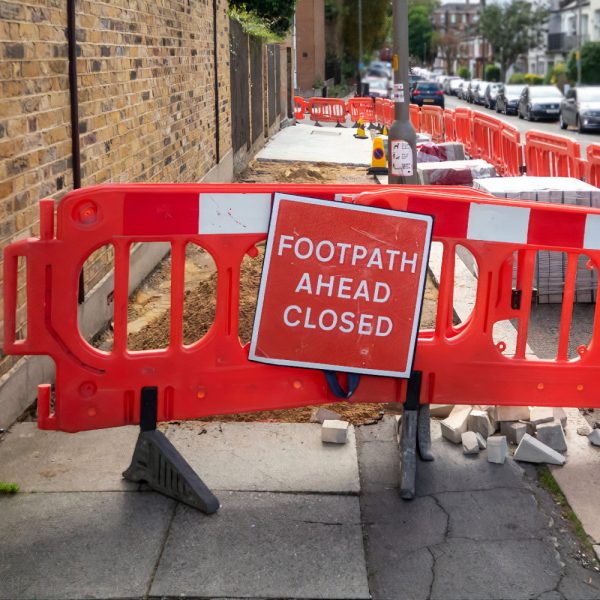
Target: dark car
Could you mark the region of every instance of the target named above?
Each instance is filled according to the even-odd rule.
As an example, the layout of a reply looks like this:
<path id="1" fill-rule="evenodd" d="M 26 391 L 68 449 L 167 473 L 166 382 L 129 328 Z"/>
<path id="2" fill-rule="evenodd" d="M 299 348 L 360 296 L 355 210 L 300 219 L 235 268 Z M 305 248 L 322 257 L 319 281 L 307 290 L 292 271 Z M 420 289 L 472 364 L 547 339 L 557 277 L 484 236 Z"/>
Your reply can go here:
<path id="1" fill-rule="evenodd" d="M 423 80 L 423 76 L 422 78 L 421 76 L 411 73 L 409 75 L 409 91 L 412 93 L 417 83 Z"/>
<path id="2" fill-rule="evenodd" d="M 519 100 L 525 86 L 521 84 L 522 85 L 503 85 L 499 90 L 496 99 L 496 112 L 507 115 L 513 114 L 517 115 Z"/>
<path id="3" fill-rule="evenodd" d="M 497 97 L 501 84 L 497 83 L 489 83 L 485 86 L 484 95 L 484 106 L 489 109 L 493 110 L 495 108 L 496 104 Z"/>
<path id="4" fill-rule="evenodd" d="M 558 120 L 560 111 L 560 104 L 563 97 L 562 93 L 557 87 L 549 85 L 532 86 L 526 85 L 523 90 L 519 99 L 518 112 L 519 118 L 524 118 L 528 120 L 533 121 L 540 119 L 553 120 Z"/>
<path id="5" fill-rule="evenodd" d="M 577 127 L 580 133 L 590 129 L 600 129 L 600 86 L 590 86 L 588 87 L 576 87 L 567 91 L 565 98 L 561 101 L 560 110 L 560 125 L 561 129 L 565 129 L 571 125 Z"/>
<path id="6" fill-rule="evenodd" d="M 422 81 L 416 83 L 416 84 L 410 95 L 410 102 L 419 106 L 432 105 L 436 105 L 444 108 L 444 94 L 439 84 L 435 82 Z"/>
<path id="7" fill-rule="evenodd" d="M 463 99 L 470 103 L 474 103 L 479 85 L 483 82 L 478 79 L 474 79 L 469 81 L 467 85 L 466 90 L 463 89 Z"/>

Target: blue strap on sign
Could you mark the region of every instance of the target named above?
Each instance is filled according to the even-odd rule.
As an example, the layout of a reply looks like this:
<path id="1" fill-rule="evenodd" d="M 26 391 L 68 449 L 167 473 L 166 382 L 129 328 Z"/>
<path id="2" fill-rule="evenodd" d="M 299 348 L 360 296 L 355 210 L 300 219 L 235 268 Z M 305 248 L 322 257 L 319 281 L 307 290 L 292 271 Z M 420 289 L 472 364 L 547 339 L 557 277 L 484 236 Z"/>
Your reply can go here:
<path id="1" fill-rule="evenodd" d="M 327 370 L 324 371 L 326 380 L 330 389 L 335 396 L 341 398 L 350 399 L 358 387 L 360 380 L 360 375 L 355 373 L 347 373 L 348 387 L 348 391 L 344 390 L 338 380 L 336 372 Z"/>

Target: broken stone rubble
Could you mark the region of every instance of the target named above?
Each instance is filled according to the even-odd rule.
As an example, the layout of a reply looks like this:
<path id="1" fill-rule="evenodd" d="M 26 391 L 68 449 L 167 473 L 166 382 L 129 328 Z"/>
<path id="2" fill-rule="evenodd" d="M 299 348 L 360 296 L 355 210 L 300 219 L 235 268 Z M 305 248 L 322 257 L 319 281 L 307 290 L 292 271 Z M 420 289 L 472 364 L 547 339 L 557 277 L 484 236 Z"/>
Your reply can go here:
<path id="1" fill-rule="evenodd" d="M 462 433 L 461 438 L 463 450 L 464 455 L 479 454 L 480 449 L 478 441 L 477 436 L 474 432 L 469 431 Z"/>
<path id="2" fill-rule="evenodd" d="M 565 457 L 539 440 L 525 433 L 514 455 L 514 459 L 520 461 L 536 463 L 548 463 L 552 464 L 563 465 L 566 461 Z"/>
<path id="3" fill-rule="evenodd" d="M 336 420 L 325 420 L 322 425 L 321 436 L 322 442 L 331 443 L 342 444 L 346 443 L 348 431 L 349 423 L 344 421 Z"/>

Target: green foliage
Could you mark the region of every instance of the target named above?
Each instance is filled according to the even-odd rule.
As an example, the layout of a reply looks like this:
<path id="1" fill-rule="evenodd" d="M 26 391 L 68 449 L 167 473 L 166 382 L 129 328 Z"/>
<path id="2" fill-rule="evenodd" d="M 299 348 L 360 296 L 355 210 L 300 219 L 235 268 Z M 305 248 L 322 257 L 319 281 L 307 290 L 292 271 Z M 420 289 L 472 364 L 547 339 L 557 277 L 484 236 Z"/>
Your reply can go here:
<path id="1" fill-rule="evenodd" d="M 273 35 L 277 39 L 281 39 L 290 31 L 295 11 L 295 0 L 229 0 L 230 15 L 240 21 L 246 32 L 252 35 L 257 35 L 273 41 Z"/>
<path id="2" fill-rule="evenodd" d="M 14 494 L 18 492 L 19 490 L 19 485 L 14 483 L 9 483 L 1 481 L 0 482 L 0 494 Z"/>
<path id="3" fill-rule="evenodd" d="M 567 75 L 566 74 L 567 69 L 565 62 L 557 62 L 553 68 L 548 70 L 544 79 L 544 83 L 548 85 L 557 85 L 561 86 L 565 84 Z"/>
<path id="4" fill-rule="evenodd" d="M 524 84 L 526 83 L 525 78 L 525 74 L 523 73 L 513 73 L 509 79 L 509 84 Z"/>
<path id="5" fill-rule="evenodd" d="M 587 42 L 582 46 L 581 55 L 581 83 L 586 84 L 600 84 L 600 42 Z M 576 54 L 573 50 L 569 56 L 566 69 L 568 79 L 573 82 L 577 82 L 577 69 Z"/>
<path id="6" fill-rule="evenodd" d="M 408 10 L 409 48 L 409 55 L 425 62 L 430 62 L 432 58 L 432 38 L 433 34 L 432 13 L 435 7 L 434 3 L 421 0 L 410 0 Z"/>
<path id="7" fill-rule="evenodd" d="M 533 85 L 542 85 L 544 82 L 544 77 L 540 75 L 528 73 L 524 75 L 524 81 L 526 84 Z"/>
<path id="8" fill-rule="evenodd" d="M 458 76 L 466 80 L 470 80 L 471 78 L 471 74 L 467 66 L 462 66 L 458 68 L 457 73 Z"/>
<path id="9" fill-rule="evenodd" d="M 500 81 L 500 69 L 497 65 L 491 64 L 487 64 L 485 70 L 484 77 L 485 81 L 496 82 Z"/>
<path id="10" fill-rule="evenodd" d="M 362 62 L 367 62 L 374 52 L 381 48 L 391 31 L 391 5 L 385 2 L 363 2 L 362 23 L 363 57 L 359 57 Z M 357 1 L 344 2 L 343 9 L 343 31 L 344 61 L 350 64 L 356 74 L 358 62 L 359 62 L 358 21 Z"/>
<path id="11" fill-rule="evenodd" d="M 506 72 L 521 54 L 526 54 L 528 50 L 539 45 L 543 36 L 545 22 L 548 14 L 546 10 L 525 0 L 510 0 L 507 4 L 492 3 L 485 7 L 480 15 L 479 30 L 490 44 L 495 61 L 500 63 L 501 73 L 501 79 L 504 80 Z"/>

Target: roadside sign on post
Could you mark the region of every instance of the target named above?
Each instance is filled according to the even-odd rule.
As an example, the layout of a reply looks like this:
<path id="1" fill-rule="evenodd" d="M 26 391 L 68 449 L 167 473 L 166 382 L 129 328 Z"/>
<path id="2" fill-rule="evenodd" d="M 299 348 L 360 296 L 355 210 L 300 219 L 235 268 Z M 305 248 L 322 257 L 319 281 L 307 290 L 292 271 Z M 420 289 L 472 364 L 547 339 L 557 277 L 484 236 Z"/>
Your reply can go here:
<path id="1" fill-rule="evenodd" d="M 396 377 L 409 377 L 411 373 L 425 283 L 433 220 L 431 216 L 280 194 L 275 194 L 249 355 L 250 360 L 273 364 Z"/>

